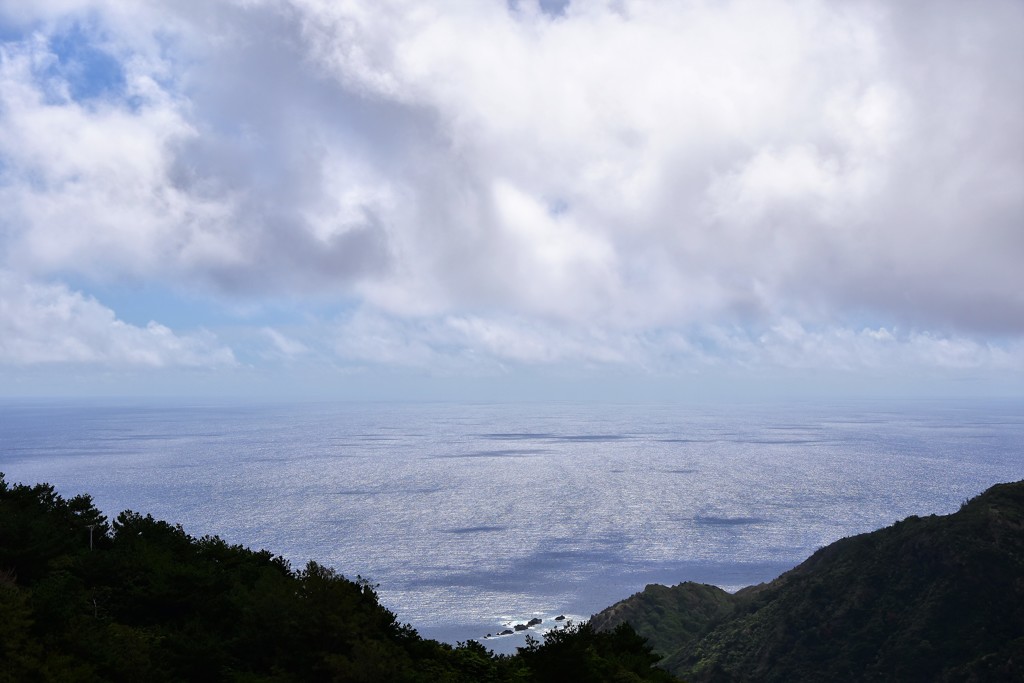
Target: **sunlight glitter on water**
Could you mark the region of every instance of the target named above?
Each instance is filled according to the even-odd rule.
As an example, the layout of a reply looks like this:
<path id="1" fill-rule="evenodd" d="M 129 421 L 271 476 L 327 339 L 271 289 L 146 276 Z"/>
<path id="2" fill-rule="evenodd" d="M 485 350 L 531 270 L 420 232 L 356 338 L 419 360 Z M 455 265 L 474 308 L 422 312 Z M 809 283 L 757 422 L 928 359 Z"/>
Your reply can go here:
<path id="1" fill-rule="evenodd" d="M 732 589 L 770 579 L 836 538 L 884 526 L 910 514 L 946 513 L 992 484 L 1024 477 L 1020 446 L 1024 441 L 1024 411 L 1020 404 L 958 405 L 926 404 L 700 408 L 678 406 L 382 404 L 260 407 L 160 405 L 17 404 L 0 402 L 0 468 L 10 481 L 51 481 L 66 495 L 88 491 L 108 516 L 129 508 L 182 524 L 192 535 L 217 534 L 229 541 L 274 550 L 301 566 L 309 558 L 379 583 L 383 603 L 428 635 L 456 641 L 498 632 L 508 623 L 563 614 L 584 617 L 655 582 L 703 581 Z"/>

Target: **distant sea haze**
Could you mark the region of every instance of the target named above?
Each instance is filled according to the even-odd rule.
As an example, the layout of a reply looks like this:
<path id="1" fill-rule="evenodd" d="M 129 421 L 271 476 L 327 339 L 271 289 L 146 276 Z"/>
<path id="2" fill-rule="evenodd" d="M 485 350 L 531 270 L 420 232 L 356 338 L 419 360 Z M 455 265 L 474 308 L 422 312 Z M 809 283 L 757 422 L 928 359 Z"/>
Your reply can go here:
<path id="1" fill-rule="evenodd" d="M 730 590 L 771 579 L 835 539 L 887 525 L 910 514 L 948 513 L 995 482 L 1024 479 L 1024 404 L 1018 401 L 807 404 L 698 407 L 688 405 L 371 403 L 266 406 L 184 403 L 0 402 L 0 467 L 9 481 L 54 483 L 63 495 L 89 492 L 108 517 L 128 508 L 182 525 L 192 536 L 211 535 L 284 555 L 298 566 L 313 558 L 353 578 L 358 574 L 380 584 L 382 602 L 426 636 L 453 641 L 482 637 L 536 617 L 544 620 L 531 634 L 552 625 L 557 614 L 580 620 L 651 583 L 708 582 Z M 523 633 L 483 641 L 501 652 L 522 643 Z"/>

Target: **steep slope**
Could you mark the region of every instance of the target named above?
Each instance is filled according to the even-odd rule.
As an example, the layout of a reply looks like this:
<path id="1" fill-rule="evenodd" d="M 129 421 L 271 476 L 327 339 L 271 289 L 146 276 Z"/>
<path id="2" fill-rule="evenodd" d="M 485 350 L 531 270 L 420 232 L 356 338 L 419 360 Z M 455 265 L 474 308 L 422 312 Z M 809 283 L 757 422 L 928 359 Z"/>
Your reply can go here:
<path id="1" fill-rule="evenodd" d="M 655 584 L 649 585 L 642 591 L 594 615 L 589 622 L 596 631 L 610 630 L 622 623 L 629 623 L 639 633 L 646 637 L 656 653 L 664 656 L 692 643 L 709 632 L 711 628 L 732 614 L 739 601 L 736 596 L 714 586 L 690 582 L 685 582 L 673 587 L 668 587 Z"/>
<path id="2" fill-rule="evenodd" d="M 665 609 L 671 600 L 637 594 L 628 606 L 618 605 L 596 617 L 605 628 L 625 619 L 653 642 L 658 651 L 669 654 L 661 665 L 689 681 L 739 680 L 778 681 L 815 680 L 1024 680 L 1024 482 L 995 486 L 949 516 L 912 517 L 881 530 L 841 540 L 815 553 L 811 558 L 769 584 L 735 595 L 731 612 L 718 620 L 704 618 L 706 604 L 698 603 L 699 614 L 680 617 Z M 705 632 L 684 634 L 672 646 L 657 629 L 673 621 L 709 624 Z M 652 591 L 654 595 L 670 590 L 693 596 L 692 584 Z"/>

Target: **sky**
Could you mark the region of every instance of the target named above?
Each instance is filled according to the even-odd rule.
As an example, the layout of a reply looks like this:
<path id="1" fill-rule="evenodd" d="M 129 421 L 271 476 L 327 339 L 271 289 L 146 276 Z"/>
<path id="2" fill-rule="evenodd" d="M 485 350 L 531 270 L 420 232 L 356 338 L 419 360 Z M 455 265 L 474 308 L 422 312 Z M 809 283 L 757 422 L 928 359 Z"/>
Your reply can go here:
<path id="1" fill-rule="evenodd" d="M 0 0 L 0 396 L 170 395 L 378 399 L 649 399 L 748 396 L 1023 396 L 1024 373 L 1024 2 L 821 0 Z"/>

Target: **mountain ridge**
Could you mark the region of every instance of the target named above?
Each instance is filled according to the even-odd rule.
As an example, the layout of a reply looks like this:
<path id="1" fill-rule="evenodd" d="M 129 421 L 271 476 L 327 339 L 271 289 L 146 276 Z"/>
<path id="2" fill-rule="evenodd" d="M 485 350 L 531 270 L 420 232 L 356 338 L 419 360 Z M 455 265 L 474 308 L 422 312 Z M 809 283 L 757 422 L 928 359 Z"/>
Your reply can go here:
<path id="1" fill-rule="evenodd" d="M 313 562 L 297 570 L 279 556 L 226 543 L 218 537 L 192 538 L 180 527 L 126 510 L 109 523 L 86 494 L 64 500 L 50 485 L 10 485 L 0 478 L 0 680 L 218 680 L 596 681 L 672 680 L 673 675 L 689 681 L 815 681 L 820 680 L 987 681 L 1024 680 L 1024 481 L 995 485 L 948 516 L 910 517 L 883 529 L 838 540 L 774 580 L 730 594 L 713 586 L 689 582 L 670 587 L 652 585 L 581 623 L 531 640 L 514 656 L 496 656 L 474 641 L 452 646 L 424 639 L 377 602 L 375 587 L 357 576 L 355 582 Z"/>
<path id="2" fill-rule="evenodd" d="M 715 588 L 687 582 L 671 588 L 651 586 L 593 616 L 590 622 L 597 631 L 629 622 L 664 657 L 659 664 L 677 676 L 694 681 L 758 680 L 762 681 L 895 679 L 913 681 L 1024 679 L 1024 483 L 996 484 L 949 516 L 909 517 L 881 530 L 844 538 L 817 551 L 801 564 L 769 582 L 730 594 Z"/>

